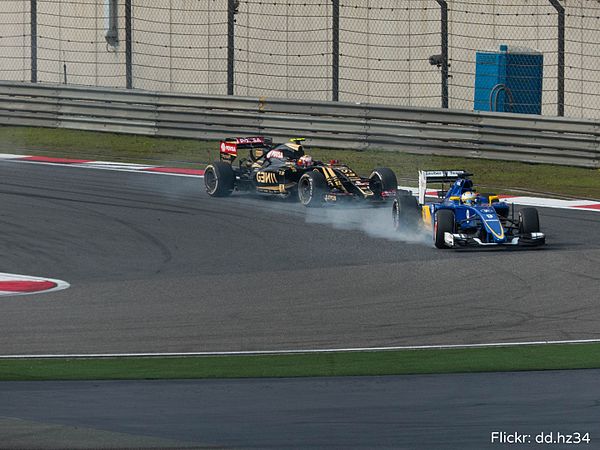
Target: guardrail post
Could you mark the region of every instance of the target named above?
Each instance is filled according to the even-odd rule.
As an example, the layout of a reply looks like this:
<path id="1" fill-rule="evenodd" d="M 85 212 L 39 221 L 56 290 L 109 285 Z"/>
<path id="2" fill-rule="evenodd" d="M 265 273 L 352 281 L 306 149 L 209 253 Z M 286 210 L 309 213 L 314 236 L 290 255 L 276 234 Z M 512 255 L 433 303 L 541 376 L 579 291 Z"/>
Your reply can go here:
<path id="1" fill-rule="evenodd" d="M 449 99 L 448 86 L 449 69 L 448 58 L 448 8 L 446 0 L 436 0 L 440 7 L 440 14 L 441 22 L 440 26 L 441 42 L 441 54 L 442 58 L 441 65 L 441 94 L 442 100 L 441 104 L 442 108 L 448 108 Z"/>
<path id="2" fill-rule="evenodd" d="M 126 64 L 126 89 L 133 89 L 133 81 L 132 58 L 133 54 L 132 49 L 132 5 L 131 0 L 125 0 L 125 20 L 126 42 L 125 50 Z"/>
<path id="3" fill-rule="evenodd" d="M 564 91 L 565 69 L 565 9 L 558 0 L 549 0 L 551 4 L 556 10 L 558 14 L 558 50 L 557 48 L 558 56 L 557 90 L 557 116 L 564 116 Z"/>
<path id="4" fill-rule="evenodd" d="M 31 83 L 37 83 L 37 0 L 30 0 L 30 31 L 31 49 L 30 53 L 31 65 Z"/>
<path id="5" fill-rule="evenodd" d="M 340 5 L 339 0 L 332 0 L 332 101 L 339 101 L 339 43 Z"/>
<path id="6" fill-rule="evenodd" d="M 227 95 L 234 95 L 234 70 L 235 54 L 234 49 L 235 41 L 235 15 L 237 12 L 236 7 L 239 1 L 233 0 L 228 0 L 228 29 L 227 34 L 228 38 L 227 45 Z"/>

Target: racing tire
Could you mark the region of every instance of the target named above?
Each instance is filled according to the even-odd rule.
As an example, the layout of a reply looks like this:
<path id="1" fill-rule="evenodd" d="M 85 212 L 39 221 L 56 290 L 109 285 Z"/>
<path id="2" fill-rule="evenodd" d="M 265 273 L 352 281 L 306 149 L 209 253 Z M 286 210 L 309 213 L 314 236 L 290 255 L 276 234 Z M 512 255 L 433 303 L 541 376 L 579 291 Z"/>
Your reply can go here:
<path id="1" fill-rule="evenodd" d="M 444 236 L 445 232 L 454 233 L 455 227 L 455 215 L 453 211 L 446 209 L 441 209 L 436 212 L 435 217 L 433 231 L 433 235 L 435 247 L 439 249 L 444 249 L 449 248 L 445 242 Z"/>
<path id="2" fill-rule="evenodd" d="M 522 234 L 536 233 L 540 231 L 538 211 L 534 208 L 525 208 L 519 211 L 519 232 Z"/>
<path id="3" fill-rule="evenodd" d="M 412 231 L 416 230 L 419 224 L 420 218 L 420 213 L 417 199 L 409 193 L 402 191 L 396 197 L 393 203 L 392 210 L 393 221 L 394 227 L 397 232 Z"/>
<path id="4" fill-rule="evenodd" d="M 233 169 L 230 164 L 220 161 L 213 163 L 206 167 L 204 175 L 205 188 L 208 195 L 214 197 L 224 197 L 228 196 L 233 192 L 235 184 L 235 175 Z"/>
<path id="5" fill-rule="evenodd" d="M 301 204 L 302 204 L 306 207 L 321 207 L 324 203 L 324 195 L 328 190 L 327 182 L 324 176 L 320 171 L 315 170 L 303 174 L 298 182 L 298 198 Z"/>
<path id="6" fill-rule="evenodd" d="M 398 186 L 397 178 L 394 172 L 390 169 L 386 167 L 382 167 L 380 168 L 375 168 L 369 177 L 369 183 L 371 191 L 374 193 L 377 199 L 381 199 L 383 191 L 396 191 Z"/>

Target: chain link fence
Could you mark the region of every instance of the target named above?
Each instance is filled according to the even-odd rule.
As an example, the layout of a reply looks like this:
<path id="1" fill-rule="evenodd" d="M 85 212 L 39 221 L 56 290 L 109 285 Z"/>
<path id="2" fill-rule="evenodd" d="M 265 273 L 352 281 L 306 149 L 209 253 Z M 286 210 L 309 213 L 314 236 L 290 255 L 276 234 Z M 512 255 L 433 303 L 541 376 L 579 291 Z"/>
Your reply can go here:
<path id="1" fill-rule="evenodd" d="M 340 74 L 339 78 L 340 100 L 393 104 L 401 104 L 411 106 L 440 106 L 440 73 L 428 63 L 429 56 L 440 52 L 440 6 L 434 1 L 409 1 L 401 2 L 390 0 L 355 2 L 345 0 L 340 3 Z"/>
<path id="2" fill-rule="evenodd" d="M 548 115 L 557 115 L 558 69 L 558 12 L 547 0 L 533 0 L 517 2 L 504 2 L 456 0 L 451 3 L 449 18 L 450 107 L 460 109 L 472 109 L 475 96 L 476 109 L 521 112 L 534 112 L 541 109 L 541 113 Z M 499 58 L 493 54 L 498 53 L 501 45 L 506 45 L 510 53 L 503 58 Z"/>
<path id="3" fill-rule="evenodd" d="M 273 96 L 300 99 L 308 98 L 324 100 L 331 100 L 332 60 L 332 2 L 324 0 L 305 0 L 294 2 L 248 0 L 239 2 L 235 12 L 235 86 L 234 91 L 235 95 L 254 96 Z"/>
<path id="4" fill-rule="evenodd" d="M 565 45 L 565 59 L 566 63 L 565 72 L 565 115 L 600 118 L 600 53 L 599 49 L 600 37 L 600 3 L 592 0 L 569 0 L 568 4 L 565 3 L 565 33 L 567 37 Z"/>
<path id="5" fill-rule="evenodd" d="M 275 97 L 329 101 L 365 102 L 420 107 L 441 107 L 520 112 L 600 119 L 600 54 L 596 51 L 600 36 L 600 4 L 594 0 L 462 0 L 37 0 L 19 1 L 3 0 L 0 4 L 0 79 L 110 87 L 196 94 Z"/>
<path id="6" fill-rule="evenodd" d="M 228 18 L 227 1 L 220 0 L 190 1 L 151 1 L 135 0 L 131 2 L 133 47 L 132 64 L 132 87 L 147 90 L 178 92 L 187 92 L 223 95 L 227 94 L 227 40 Z"/>
<path id="7" fill-rule="evenodd" d="M 25 76 L 29 80 L 31 55 L 30 54 L 30 39 L 31 21 L 30 6 L 28 2 L 20 1 L 11 1 L 5 0 L 0 3 L 0 59 L 2 63 L 0 70 L 1 78 L 5 80 L 18 81 L 23 81 Z"/>

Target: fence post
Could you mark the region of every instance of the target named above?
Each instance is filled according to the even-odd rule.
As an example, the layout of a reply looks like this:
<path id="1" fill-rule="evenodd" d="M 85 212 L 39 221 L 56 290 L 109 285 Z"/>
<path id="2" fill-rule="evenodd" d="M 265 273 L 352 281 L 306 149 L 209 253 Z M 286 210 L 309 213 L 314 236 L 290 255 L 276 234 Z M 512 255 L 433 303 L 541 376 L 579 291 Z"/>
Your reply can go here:
<path id="1" fill-rule="evenodd" d="M 30 41 L 31 47 L 30 51 L 31 69 L 31 83 L 37 83 L 37 0 L 30 0 Z"/>
<path id="2" fill-rule="evenodd" d="M 132 5 L 131 0 L 125 0 L 125 19 L 126 41 L 125 55 L 126 59 L 126 89 L 133 89 L 132 55 Z"/>
<path id="3" fill-rule="evenodd" d="M 240 3 L 235 0 L 228 0 L 228 24 L 227 59 L 227 95 L 234 95 L 234 63 L 235 54 L 234 50 L 235 40 L 235 22 L 236 6 Z"/>
<path id="4" fill-rule="evenodd" d="M 449 99 L 448 86 L 449 69 L 448 60 L 448 11 L 447 2 L 444 0 L 436 0 L 440 7 L 440 14 L 441 22 L 440 26 L 441 40 L 441 54 L 442 58 L 441 65 L 441 86 L 442 108 L 448 108 Z"/>
<path id="5" fill-rule="evenodd" d="M 339 101 L 339 41 L 340 5 L 339 0 L 332 0 L 332 101 Z"/>
<path id="6" fill-rule="evenodd" d="M 564 100 L 565 54 L 565 9 L 558 0 L 549 0 L 551 4 L 556 10 L 558 14 L 558 62 L 557 85 L 557 116 L 564 116 Z"/>

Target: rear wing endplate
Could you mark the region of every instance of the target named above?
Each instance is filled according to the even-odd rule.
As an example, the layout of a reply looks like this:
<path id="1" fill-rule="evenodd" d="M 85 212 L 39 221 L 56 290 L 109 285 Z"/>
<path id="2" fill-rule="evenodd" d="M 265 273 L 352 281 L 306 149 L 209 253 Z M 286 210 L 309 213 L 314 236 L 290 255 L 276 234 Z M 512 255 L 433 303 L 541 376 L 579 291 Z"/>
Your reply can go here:
<path id="1" fill-rule="evenodd" d="M 272 139 L 267 137 L 259 136 L 252 137 L 239 137 L 227 138 L 220 142 L 220 149 L 221 159 L 233 160 L 237 156 L 238 150 L 249 149 L 256 149 L 269 148 L 272 144 Z"/>
<path id="2" fill-rule="evenodd" d="M 464 170 L 419 170 L 419 185 L 418 198 L 419 204 L 425 204 L 425 197 L 428 183 L 443 183 L 454 182 L 456 179 L 473 175 Z"/>

